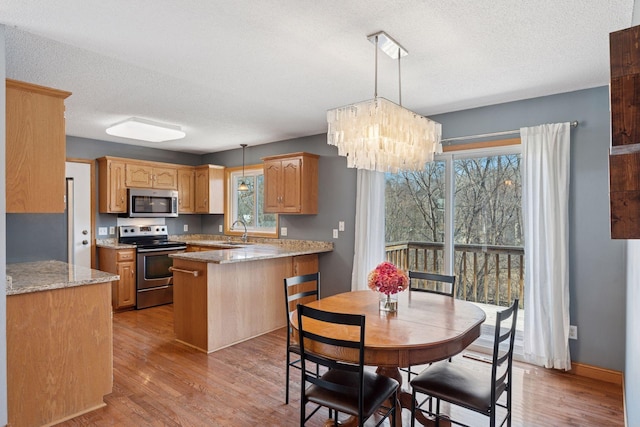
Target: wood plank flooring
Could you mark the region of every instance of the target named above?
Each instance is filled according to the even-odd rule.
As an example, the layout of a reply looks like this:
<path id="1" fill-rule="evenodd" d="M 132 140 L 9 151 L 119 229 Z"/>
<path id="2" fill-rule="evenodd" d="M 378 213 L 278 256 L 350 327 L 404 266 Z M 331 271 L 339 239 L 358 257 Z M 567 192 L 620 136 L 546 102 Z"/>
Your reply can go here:
<path id="1" fill-rule="evenodd" d="M 113 323 L 114 347 L 114 390 L 105 399 L 107 406 L 58 425 L 60 426 L 298 426 L 300 389 L 298 385 L 299 371 L 293 371 L 290 405 L 284 405 L 284 391 L 286 330 L 282 329 L 208 355 L 197 351 L 174 341 L 172 305 L 165 305 L 148 309 L 114 314 Z M 581 426 L 623 426 L 622 393 L 620 386 L 516 363 L 514 370 L 514 426 Z M 457 407 L 453 413 L 461 416 L 472 425 L 487 426 L 487 418 L 480 415 L 457 412 Z M 322 427 L 326 411 L 322 411 L 306 425 L 313 427 Z M 482 363 L 457 356 L 453 363 Z M 409 412 L 403 412 L 404 425 L 409 425 Z"/>

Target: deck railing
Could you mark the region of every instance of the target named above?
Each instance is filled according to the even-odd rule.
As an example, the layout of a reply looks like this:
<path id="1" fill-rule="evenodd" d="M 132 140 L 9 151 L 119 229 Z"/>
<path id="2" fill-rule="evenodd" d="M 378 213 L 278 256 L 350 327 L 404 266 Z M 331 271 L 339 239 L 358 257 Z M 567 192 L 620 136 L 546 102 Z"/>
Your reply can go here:
<path id="1" fill-rule="evenodd" d="M 518 297 L 522 308 L 524 301 L 524 251 L 522 247 L 467 244 L 456 244 L 454 248 L 454 270 L 456 277 L 456 294 L 457 298 L 470 301 L 501 306 L 507 306 L 514 298 Z M 444 272 L 443 256 L 444 244 L 429 242 L 399 242 L 386 244 L 386 259 L 404 270 L 411 270 L 440 273 Z"/>

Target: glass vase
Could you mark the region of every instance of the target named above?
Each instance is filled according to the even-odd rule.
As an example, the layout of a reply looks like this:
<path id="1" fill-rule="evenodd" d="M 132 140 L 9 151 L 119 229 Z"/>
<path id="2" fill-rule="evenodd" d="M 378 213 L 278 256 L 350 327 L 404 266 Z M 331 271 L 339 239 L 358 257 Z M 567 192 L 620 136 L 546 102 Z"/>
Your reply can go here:
<path id="1" fill-rule="evenodd" d="M 396 312 L 398 305 L 398 297 L 397 293 L 388 295 L 380 292 L 379 306 L 379 310 L 387 312 Z"/>

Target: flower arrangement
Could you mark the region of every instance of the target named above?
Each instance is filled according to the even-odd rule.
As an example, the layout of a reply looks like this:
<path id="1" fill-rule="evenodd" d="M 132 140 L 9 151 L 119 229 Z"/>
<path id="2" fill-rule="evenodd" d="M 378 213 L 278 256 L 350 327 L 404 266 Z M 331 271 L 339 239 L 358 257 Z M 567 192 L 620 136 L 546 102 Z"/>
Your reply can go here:
<path id="1" fill-rule="evenodd" d="M 398 268 L 392 263 L 386 261 L 381 263 L 373 270 L 368 274 L 368 287 L 373 290 L 388 295 L 395 294 L 406 289 L 408 285 L 408 277 L 404 271 Z"/>

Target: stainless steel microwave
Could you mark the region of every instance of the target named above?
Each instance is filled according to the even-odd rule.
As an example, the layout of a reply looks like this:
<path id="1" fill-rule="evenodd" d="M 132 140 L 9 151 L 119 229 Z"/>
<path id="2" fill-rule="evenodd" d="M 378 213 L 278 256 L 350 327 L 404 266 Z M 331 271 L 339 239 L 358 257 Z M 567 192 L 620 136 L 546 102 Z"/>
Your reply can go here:
<path id="1" fill-rule="evenodd" d="M 128 216 L 133 218 L 140 217 L 178 217 L 178 192 L 174 190 L 148 189 L 131 188 L 128 191 Z"/>

